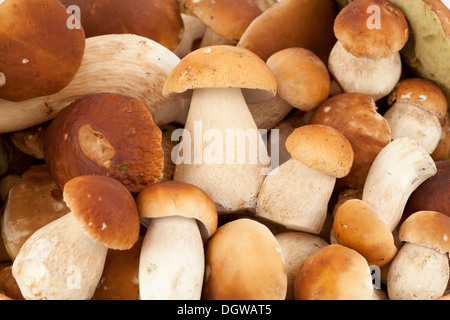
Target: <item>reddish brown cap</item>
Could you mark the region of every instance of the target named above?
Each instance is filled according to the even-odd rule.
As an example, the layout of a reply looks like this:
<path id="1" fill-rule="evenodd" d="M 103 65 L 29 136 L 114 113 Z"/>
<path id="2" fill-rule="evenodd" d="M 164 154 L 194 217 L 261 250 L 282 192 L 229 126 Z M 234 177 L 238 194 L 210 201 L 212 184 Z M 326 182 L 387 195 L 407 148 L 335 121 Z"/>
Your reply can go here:
<path id="1" fill-rule="evenodd" d="M 396 6 L 388 0 L 355 0 L 347 5 L 341 10 L 336 18 L 334 25 L 334 30 L 336 37 L 342 44 L 347 51 L 357 57 L 364 57 L 376 60 L 381 58 L 385 58 L 400 51 L 406 43 L 409 37 L 409 29 L 407 21 L 402 11 Z"/>
<path id="2" fill-rule="evenodd" d="M 0 98 L 13 101 L 21 101 L 41 96 L 53 94 L 61 90 L 69 84 L 80 67 L 85 47 L 85 35 L 82 27 L 73 29 L 68 28 L 68 22 L 71 18 L 71 14 L 67 13 L 65 8 L 58 0 L 8 0 L 0 3 L 0 60 Z"/>
<path id="3" fill-rule="evenodd" d="M 96 175 L 81 175 L 70 180 L 65 184 L 63 194 L 64 199 L 74 216 L 81 225 L 89 237 L 94 241 L 99 242 L 112 249 L 123 250 L 131 248 L 138 240 L 140 229 L 140 225 L 139 216 L 134 198 L 125 186 L 115 179 L 108 177 Z"/>
<path id="4" fill-rule="evenodd" d="M 67 181 L 76 176 L 90 174 L 104 175 L 115 178 L 121 182 L 133 193 L 137 193 L 147 185 L 162 180 L 164 156 L 161 144 L 161 131 L 154 123 L 151 115 L 145 105 L 139 100 L 118 94 L 106 93 L 87 95 L 79 99 L 61 111 L 48 127 L 44 146 L 45 160 L 53 177 L 62 190 Z"/>

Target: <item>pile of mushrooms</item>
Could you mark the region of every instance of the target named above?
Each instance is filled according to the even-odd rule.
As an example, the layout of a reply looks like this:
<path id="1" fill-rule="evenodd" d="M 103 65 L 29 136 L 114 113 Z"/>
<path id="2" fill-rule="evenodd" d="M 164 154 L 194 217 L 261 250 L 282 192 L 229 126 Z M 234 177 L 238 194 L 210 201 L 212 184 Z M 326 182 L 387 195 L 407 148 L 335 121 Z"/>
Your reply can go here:
<path id="1" fill-rule="evenodd" d="M 245 0 L 142 0 L 118 1 L 0 0 L 0 300 L 447 300 L 450 296 L 450 102 L 446 85 L 404 66 L 411 63 L 411 43 L 419 40 L 418 49 L 425 46 L 417 11 L 401 9 L 401 0 Z M 415 0 L 436 13 L 436 19 L 425 18 L 446 42 L 450 9 L 432 0 Z"/>

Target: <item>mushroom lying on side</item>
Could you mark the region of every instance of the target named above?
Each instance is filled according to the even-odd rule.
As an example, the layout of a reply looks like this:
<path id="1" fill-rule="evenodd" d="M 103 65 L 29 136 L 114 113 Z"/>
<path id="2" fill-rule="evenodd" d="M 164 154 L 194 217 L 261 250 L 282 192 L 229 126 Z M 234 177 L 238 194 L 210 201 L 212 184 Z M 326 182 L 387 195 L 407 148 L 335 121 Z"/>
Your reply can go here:
<path id="1" fill-rule="evenodd" d="M 142 245 L 139 261 L 139 288 L 141 300 L 171 300 L 175 299 L 190 300 L 200 300 L 205 267 L 204 249 L 203 241 L 211 237 L 216 231 L 218 218 L 215 206 L 210 197 L 202 190 L 192 185 L 186 183 L 173 181 L 163 181 L 149 186 L 140 192 L 137 199 L 137 205 L 141 219 L 148 227 Z"/>
<path id="2" fill-rule="evenodd" d="M 294 130 L 286 141 L 286 147 L 292 158 L 275 169 L 265 179 L 258 197 L 256 215 L 274 221 L 291 229 L 315 234 L 319 234 L 324 224 L 328 209 L 328 204 L 335 186 L 336 179 L 347 175 L 351 168 L 353 161 L 353 151 L 349 141 L 336 129 L 321 125 L 306 125 Z"/>
<path id="3" fill-rule="evenodd" d="M 388 1 L 380 0 L 355 0 L 341 10 L 334 21 L 334 32 L 338 40 L 331 51 L 328 63 L 329 70 L 344 92 L 354 92 L 368 94 L 377 100 L 388 95 L 399 81 L 402 70 L 400 51 L 408 40 L 409 34 L 408 24 L 401 10 Z"/>
<path id="4" fill-rule="evenodd" d="M 387 278 L 387 289 L 390 300 L 434 300 L 443 296 L 448 284 L 450 271 L 449 264 L 450 240 L 449 242 L 450 228 L 450 217 L 439 212 L 433 211 L 418 211 L 406 219 L 402 224 L 399 230 L 399 239 L 404 243 L 389 267 Z"/>
<path id="5" fill-rule="evenodd" d="M 139 236 L 139 216 L 134 199 L 128 190 L 119 182 L 112 178 L 95 175 L 75 177 L 65 184 L 63 195 L 66 203 L 71 211 L 60 218 L 44 226 L 31 235 L 23 245 L 14 261 L 12 272 L 25 299 L 30 300 L 86 300 L 91 298 L 95 291 L 103 271 L 108 248 L 119 250 L 129 249 L 135 244 Z"/>

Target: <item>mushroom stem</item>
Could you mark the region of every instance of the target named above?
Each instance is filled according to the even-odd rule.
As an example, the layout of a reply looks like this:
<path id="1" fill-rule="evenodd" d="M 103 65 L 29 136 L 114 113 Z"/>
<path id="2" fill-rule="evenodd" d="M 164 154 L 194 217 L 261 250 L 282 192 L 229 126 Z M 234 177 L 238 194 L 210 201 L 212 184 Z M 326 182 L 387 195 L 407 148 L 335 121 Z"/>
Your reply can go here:
<path id="1" fill-rule="evenodd" d="M 148 227 L 142 246 L 139 265 L 139 274 L 140 296 L 140 300 L 171 300 L 175 299 L 190 300 L 199 300 L 201 296 L 201 292 L 203 283 L 205 259 L 202 238 L 196 220 L 192 218 L 187 218 L 179 216 L 171 216 L 152 219 Z"/>
<path id="2" fill-rule="evenodd" d="M 208 88 L 194 90 L 182 140 L 182 146 L 188 148 L 189 155 L 183 150 L 183 156 L 178 158 L 173 180 L 192 184 L 204 190 L 214 201 L 219 213 L 243 210 L 255 211 L 257 195 L 265 176 L 270 168 L 270 161 L 266 147 L 247 105 L 242 92 L 240 88 L 213 89 Z"/>
<path id="3" fill-rule="evenodd" d="M 86 235 L 73 214 L 69 213 L 39 229 L 29 237 L 22 247 L 13 263 L 12 272 L 25 299 L 30 300 L 89 300 L 94 293 L 103 271 L 108 248 L 102 244 L 94 241 Z"/>
<path id="4" fill-rule="evenodd" d="M 381 217 L 388 226 L 391 231 L 395 229 L 401 219 L 407 201 L 413 191 L 422 183 L 429 178 L 436 174 L 437 170 L 435 163 L 431 157 L 417 141 L 408 137 L 400 138 L 394 140 L 381 150 L 374 161 L 370 169 L 363 189 L 362 200 L 369 204 Z"/>

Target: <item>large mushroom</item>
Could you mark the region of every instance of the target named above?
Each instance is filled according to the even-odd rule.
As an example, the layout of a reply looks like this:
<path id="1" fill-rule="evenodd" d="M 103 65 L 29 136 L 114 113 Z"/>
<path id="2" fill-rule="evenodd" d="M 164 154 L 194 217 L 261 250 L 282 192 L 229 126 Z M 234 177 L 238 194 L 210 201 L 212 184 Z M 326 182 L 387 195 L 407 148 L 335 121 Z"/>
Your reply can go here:
<path id="1" fill-rule="evenodd" d="M 125 250 L 130 248 L 138 241 L 140 227 L 139 216 L 134 199 L 128 190 L 114 178 L 95 175 L 77 176 L 65 184 L 63 195 L 70 212 L 39 229 L 30 236 L 21 248 L 13 264 L 12 272 L 25 299 L 30 300 L 87 300 L 93 296 L 102 274 L 108 249 Z"/>
<path id="2" fill-rule="evenodd" d="M 224 45 L 220 45 L 198 49 L 184 57 L 167 78 L 162 95 L 193 93 L 182 137 L 182 141 L 177 147 L 174 180 L 190 183 L 204 190 L 215 202 L 219 212 L 235 212 L 241 210 L 254 210 L 258 193 L 265 175 L 270 168 L 270 162 L 265 144 L 248 108 L 247 102 L 256 102 L 275 96 L 277 86 L 275 78 L 265 63 L 258 56 L 246 49 Z"/>
<path id="3" fill-rule="evenodd" d="M 205 267 L 204 246 L 203 241 L 211 237 L 216 231 L 218 218 L 215 206 L 210 197 L 202 190 L 192 185 L 186 183 L 173 181 L 165 181 L 149 186 L 140 192 L 137 199 L 137 205 L 141 219 L 147 227 L 141 250 L 139 264 L 139 282 L 140 300 L 170 300 L 177 299 L 196 300 L 200 299 Z"/>

